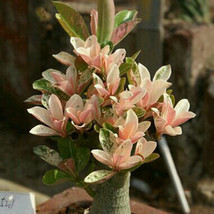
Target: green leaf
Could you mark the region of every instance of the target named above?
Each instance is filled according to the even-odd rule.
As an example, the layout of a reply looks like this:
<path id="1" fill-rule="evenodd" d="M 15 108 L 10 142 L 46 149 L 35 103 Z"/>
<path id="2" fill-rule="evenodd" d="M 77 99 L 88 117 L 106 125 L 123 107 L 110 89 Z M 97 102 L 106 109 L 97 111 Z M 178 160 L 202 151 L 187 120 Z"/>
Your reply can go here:
<path id="1" fill-rule="evenodd" d="M 159 158 L 160 156 L 160 155 L 156 153 L 152 153 L 151 155 L 146 158 L 143 162 L 143 165 L 145 163 L 149 163 Z"/>
<path id="2" fill-rule="evenodd" d="M 126 82 L 126 78 L 124 77 L 122 77 L 120 81 L 120 83 L 116 92 L 115 95 L 117 95 L 121 92 L 125 90 L 124 89 Z"/>
<path id="3" fill-rule="evenodd" d="M 141 52 L 141 50 L 138 51 L 130 57 L 134 60 L 136 60 L 139 55 Z"/>
<path id="4" fill-rule="evenodd" d="M 103 128 L 101 129 L 100 130 L 99 139 L 102 147 L 104 151 L 106 151 L 110 153 L 114 152 L 117 147 L 116 138 L 115 134 L 111 131 L 107 129 Z"/>
<path id="5" fill-rule="evenodd" d="M 94 129 L 98 134 L 100 132 L 100 128 L 102 128 L 97 124 L 94 125 Z"/>
<path id="6" fill-rule="evenodd" d="M 108 170 L 97 170 L 99 171 L 95 171 L 88 175 L 84 180 L 85 183 L 92 184 L 98 184 L 104 182 L 112 177 L 116 174 L 116 172 Z"/>
<path id="7" fill-rule="evenodd" d="M 155 74 L 154 78 L 153 76 L 153 81 L 155 81 L 161 79 L 167 81 L 169 78 L 171 74 L 171 66 L 169 65 L 165 66 L 163 66 L 159 69 L 158 70 Z"/>
<path id="8" fill-rule="evenodd" d="M 64 159 L 68 159 L 72 157 L 72 148 L 74 143 L 70 139 L 64 138 L 62 138 L 58 140 L 58 147 L 60 154 L 60 156 Z"/>
<path id="9" fill-rule="evenodd" d="M 49 185 L 54 185 L 59 184 L 65 182 L 69 180 L 73 180 L 71 179 L 73 178 L 66 173 L 60 170 L 56 169 L 53 169 L 45 173 L 45 174 L 42 179 L 44 184 Z"/>
<path id="10" fill-rule="evenodd" d="M 75 161 L 75 164 L 77 172 L 79 172 L 83 170 L 87 165 L 90 159 L 90 150 L 88 148 L 82 147 L 73 147 L 72 151 L 73 157 Z"/>
<path id="11" fill-rule="evenodd" d="M 81 58 L 83 57 L 77 56 L 74 63 L 77 70 L 82 72 L 86 70 L 88 68 L 88 64 Z"/>
<path id="12" fill-rule="evenodd" d="M 115 15 L 115 19 L 114 28 L 116 28 L 122 24 L 122 23 L 133 20 L 137 15 L 138 12 L 135 10 L 130 11 L 126 10 L 122 10 L 124 11 L 121 11 Z"/>
<path id="13" fill-rule="evenodd" d="M 51 149 L 48 147 L 44 145 L 39 145 L 41 146 L 34 147 L 33 152 L 37 155 L 42 159 L 51 165 L 56 166 L 57 166 L 62 162 L 62 158 L 60 157 L 59 153 L 52 149 Z"/>
<path id="14" fill-rule="evenodd" d="M 143 109 L 139 107 L 134 107 L 133 109 L 138 118 L 139 118 L 143 117 L 146 113 L 146 110 Z"/>
<path id="15" fill-rule="evenodd" d="M 103 128 L 106 129 L 110 130 L 111 132 L 116 133 L 116 129 L 109 123 L 103 123 Z"/>
<path id="16" fill-rule="evenodd" d="M 122 23 L 121 25 L 114 29 L 113 33 L 112 34 L 111 41 L 113 42 L 114 46 L 115 46 L 125 38 L 134 28 L 137 24 L 141 22 L 141 19 L 137 18 L 136 19 Z"/>
<path id="17" fill-rule="evenodd" d="M 90 159 L 90 151 L 88 148 L 76 146 L 75 143 L 76 142 L 69 139 L 61 139 L 59 140 L 58 141 L 58 147 L 60 154 L 63 159 L 67 159 L 72 158 L 74 159 L 77 172 L 79 172 L 83 170 L 86 166 L 88 163 Z"/>
<path id="18" fill-rule="evenodd" d="M 112 41 L 106 41 L 102 42 L 100 46 L 102 47 L 100 48 L 103 48 L 108 45 L 109 45 L 110 49 L 110 53 L 114 48 L 114 43 L 113 45 Z"/>
<path id="19" fill-rule="evenodd" d="M 42 96 L 42 97 L 41 101 L 43 106 L 47 109 L 49 109 L 49 104 L 48 103 L 50 96 L 50 94 L 48 94 L 44 93 Z"/>
<path id="20" fill-rule="evenodd" d="M 121 64 L 121 66 L 119 68 L 120 72 L 120 76 L 124 75 L 126 73 L 131 69 L 132 69 L 135 63 L 134 59 L 129 57 L 126 57 L 126 63 Z"/>
<path id="21" fill-rule="evenodd" d="M 99 43 L 101 43 L 105 41 L 110 41 L 111 39 L 112 34 L 114 26 L 114 18 L 115 12 L 114 1 L 112 0 L 98 0 L 98 23 L 97 32 L 97 36 Z"/>
<path id="22" fill-rule="evenodd" d="M 59 22 L 67 33 L 72 37 L 78 37 L 84 40 L 90 36 L 88 30 L 88 29 L 82 16 L 71 7 L 66 4 L 63 3 L 58 1 L 54 1 L 53 3 L 58 11 L 59 13 L 60 14 L 56 14 L 56 17 Z"/>
<path id="23" fill-rule="evenodd" d="M 40 80 L 36 80 L 33 84 L 33 89 L 40 91 L 44 93 L 48 93 L 52 94 L 52 93 L 58 96 L 64 100 L 68 100 L 69 98 L 70 97 L 63 92 L 57 88 L 52 85 L 53 84 L 44 79 L 38 79 Z"/>

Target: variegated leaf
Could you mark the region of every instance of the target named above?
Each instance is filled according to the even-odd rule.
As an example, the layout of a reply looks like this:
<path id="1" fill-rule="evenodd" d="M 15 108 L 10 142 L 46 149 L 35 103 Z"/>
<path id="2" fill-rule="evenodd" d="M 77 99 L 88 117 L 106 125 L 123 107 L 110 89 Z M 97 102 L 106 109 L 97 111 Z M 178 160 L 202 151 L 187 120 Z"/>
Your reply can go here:
<path id="1" fill-rule="evenodd" d="M 84 180 L 85 183 L 92 184 L 99 184 L 104 182 L 108 180 L 113 177 L 116 173 L 116 172 L 108 170 L 97 170 L 99 171 L 95 171 L 89 174 Z"/>
<path id="2" fill-rule="evenodd" d="M 42 159 L 51 165 L 56 166 L 57 166 L 62 162 L 62 158 L 60 157 L 59 153 L 52 149 L 51 149 L 48 147 L 44 145 L 39 145 L 41 146 L 38 146 L 33 149 L 34 153 L 40 157 Z"/>
<path id="3" fill-rule="evenodd" d="M 111 40 L 112 41 L 114 45 L 116 45 L 126 37 L 133 29 L 139 22 L 140 24 L 141 19 L 137 19 L 133 20 L 125 22 L 119 26 L 115 29 L 114 30 L 112 35 Z"/>

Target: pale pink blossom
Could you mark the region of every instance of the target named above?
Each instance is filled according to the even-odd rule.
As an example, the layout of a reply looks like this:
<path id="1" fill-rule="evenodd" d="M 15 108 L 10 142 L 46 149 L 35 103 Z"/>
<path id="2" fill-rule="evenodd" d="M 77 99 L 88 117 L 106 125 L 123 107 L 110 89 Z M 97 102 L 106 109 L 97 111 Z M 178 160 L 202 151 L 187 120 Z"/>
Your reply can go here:
<path id="1" fill-rule="evenodd" d="M 61 90 L 67 94 L 71 96 L 72 95 L 76 93 L 78 93 L 79 89 L 78 89 L 77 72 L 76 68 L 72 65 L 71 66 L 70 65 L 66 71 L 66 74 L 65 74 L 58 72 L 52 72 L 51 74 L 54 79 L 54 85 Z"/>
<path id="2" fill-rule="evenodd" d="M 76 94 L 70 98 L 66 104 L 66 111 L 68 115 L 72 120 L 72 124 L 78 129 L 82 129 L 83 128 L 87 125 L 94 120 L 99 120 L 100 116 L 100 109 L 97 97 L 94 94 L 89 100 L 88 99 L 84 105 L 83 99 L 78 95 Z"/>
<path id="3" fill-rule="evenodd" d="M 131 156 L 131 153 L 133 145 L 131 141 L 132 140 L 126 140 L 120 145 L 118 145 L 116 141 L 112 142 L 113 144 L 114 142 L 114 146 L 111 147 L 114 148 L 110 151 L 104 147 L 103 146 L 103 150 L 97 150 L 99 149 L 92 150 L 92 153 L 95 158 L 100 162 L 112 168 L 113 170 L 118 171 L 131 168 L 135 166 L 142 161 L 142 158 L 140 156 L 136 155 Z"/>
<path id="4" fill-rule="evenodd" d="M 196 115 L 192 112 L 189 111 L 190 105 L 187 99 L 184 99 L 180 100 L 174 108 L 170 98 L 168 94 L 164 94 L 164 102 L 163 102 L 161 110 L 159 110 L 156 108 L 152 108 L 153 112 L 154 121 L 157 132 L 157 135 L 160 136 L 163 134 L 167 134 L 173 136 L 182 134 L 182 130 L 180 126 L 178 126 L 184 123 L 190 119 L 195 117 Z"/>
<path id="5" fill-rule="evenodd" d="M 114 67 L 113 65 L 107 76 L 106 83 L 103 83 L 102 79 L 97 75 L 94 73 L 93 72 L 93 77 L 95 85 L 94 86 L 102 98 L 106 99 L 110 96 L 112 96 L 116 93 L 120 83 L 121 77 L 120 79 L 119 69 L 117 65 L 115 63 Z"/>
<path id="6" fill-rule="evenodd" d="M 65 74 L 59 71 L 53 69 L 49 69 L 46 71 L 42 73 L 43 77 L 47 80 L 53 84 L 53 86 L 59 89 L 68 95 L 71 96 L 74 94 L 78 94 L 82 92 L 82 91 L 92 78 L 92 74 L 90 70 L 88 69 L 83 72 L 80 74 L 78 74 L 77 70 L 74 65 L 72 65 L 68 67 Z"/>
<path id="7" fill-rule="evenodd" d="M 142 138 L 137 142 L 135 151 L 135 155 L 138 155 L 142 157 L 142 160 L 144 160 L 148 157 L 153 153 L 157 146 L 157 143 L 154 141 L 147 141 L 144 137 Z"/>
<path id="8" fill-rule="evenodd" d="M 145 134 L 144 132 L 150 127 L 151 123 L 148 121 L 144 121 L 140 123 L 138 123 L 138 118 L 134 111 L 131 109 L 127 111 L 127 116 L 125 121 L 125 125 L 124 123 L 121 119 L 119 123 L 118 121 L 117 124 L 119 128 L 119 132 L 118 134 L 119 138 L 118 140 L 123 142 L 124 141 L 130 139 L 132 143 L 136 143 L 139 139 L 143 137 Z"/>
<path id="9" fill-rule="evenodd" d="M 166 91 L 166 89 L 170 87 L 171 85 L 171 83 L 167 82 L 171 74 L 171 67 L 169 66 L 164 66 L 162 67 L 158 70 L 153 78 L 153 80 L 151 80 L 150 74 L 147 68 L 141 64 L 139 62 L 138 66 L 140 78 L 140 80 L 135 82 L 137 86 L 142 88 L 146 90 L 145 96 L 138 102 L 138 106 L 139 106 L 146 110 L 150 110 L 151 107 L 156 104 L 159 99 Z"/>
<path id="10" fill-rule="evenodd" d="M 109 45 L 107 45 L 103 48 L 101 49 L 100 45 L 97 40 L 97 36 L 93 35 L 89 37 L 88 37 L 86 41 L 84 41 L 79 38 L 75 37 L 71 37 L 71 43 L 73 46 L 75 50 L 73 51 L 78 55 L 82 57 L 82 58 L 87 64 L 96 69 L 96 72 L 101 73 L 104 71 L 106 75 L 107 75 L 109 71 L 114 64 L 117 64 L 119 67 L 123 61 L 125 57 L 126 53 L 125 49 L 120 49 L 116 50 L 113 54 L 109 54 L 110 50 L 110 49 Z"/>
<path id="11" fill-rule="evenodd" d="M 47 109 L 40 107 L 35 107 L 28 109 L 28 112 L 43 123 L 46 125 L 38 125 L 32 129 L 30 131 L 31 134 L 43 136 L 50 136 L 59 135 L 63 137 L 67 136 L 66 135 L 66 128 L 68 120 L 68 117 L 65 116 L 61 102 L 57 96 L 53 94 L 52 94 L 49 99 L 48 103 L 49 109 Z"/>
<path id="12" fill-rule="evenodd" d="M 145 89 L 139 87 L 135 88 L 130 85 L 129 86 L 130 91 L 124 91 L 119 94 L 119 99 L 114 96 L 111 96 L 111 98 L 114 102 L 113 107 L 117 114 L 120 115 L 125 111 L 131 109 L 135 107 L 137 103 L 138 103 L 142 100 L 145 95 L 146 91 Z"/>

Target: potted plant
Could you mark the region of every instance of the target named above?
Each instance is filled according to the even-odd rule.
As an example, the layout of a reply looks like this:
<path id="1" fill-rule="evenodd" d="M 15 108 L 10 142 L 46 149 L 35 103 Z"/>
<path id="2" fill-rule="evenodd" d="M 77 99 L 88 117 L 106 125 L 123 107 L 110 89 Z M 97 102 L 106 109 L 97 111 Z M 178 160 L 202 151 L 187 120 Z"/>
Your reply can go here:
<path id="1" fill-rule="evenodd" d="M 174 136 L 182 133 L 180 125 L 196 115 L 189 111 L 189 102 L 185 99 L 179 101 L 175 107 L 172 91 L 168 89 L 171 85 L 168 81 L 171 74 L 171 69 L 169 65 L 161 67 L 151 81 L 150 72 L 141 64 L 136 63 L 137 53 L 127 58 L 125 49 L 113 49 L 140 21 L 137 17 L 137 11 L 122 11 L 116 14 L 113 0 L 98 0 L 98 11 L 92 10 L 91 15 L 91 36 L 81 15 L 69 6 L 58 1 L 54 3 L 58 11 L 56 17 L 69 36 L 74 49 L 75 56 L 65 52 L 61 52 L 52 56 L 67 67 L 66 74 L 50 68 L 42 73 L 43 78 L 33 82 L 33 88 L 42 93 L 31 97 L 26 102 L 44 106 L 38 106 L 28 109 L 28 112 L 46 125 L 38 125 L 30 130 L 30 133 L 41 136 L 51 136 L 57 145 L 57 151 L 42 145 L 33 149 L 36 154 L 55 168 L 45 173 L 42 180 L 46 185 L 51 185 L 66 181 L 72 181 L 76 186 L 84 188 L 93 199 L 89 214 L 130 214 L 129 191 L 130 173 L 135 170 L 143 164 L 153 161 L 160 156 L 154 152 L 156 145 L 155 139 L 159 139 L 163 133 Z"/>

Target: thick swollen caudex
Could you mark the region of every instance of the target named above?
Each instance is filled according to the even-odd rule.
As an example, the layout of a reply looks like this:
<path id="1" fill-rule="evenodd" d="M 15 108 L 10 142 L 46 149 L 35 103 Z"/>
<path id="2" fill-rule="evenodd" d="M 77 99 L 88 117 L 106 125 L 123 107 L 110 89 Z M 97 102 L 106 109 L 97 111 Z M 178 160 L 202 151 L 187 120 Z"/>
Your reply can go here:
<path id="1" fill-rule="evenodd" d="M 122 175 L 115 175 L 114 177 L 107 181 L 103 183 L 96 186 L 96 195 L 94 198 L 91 209 L 90 210 L 90 214 L 129 214 L 131 213 L 130 208 L 129 194 L 130 178 L 130 172 L 127 173 Z"/>

